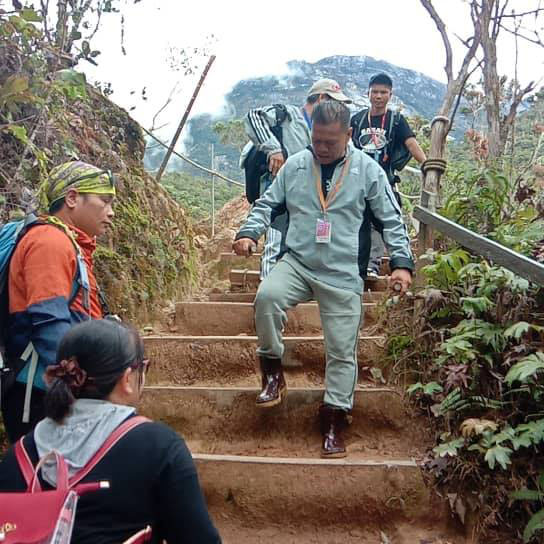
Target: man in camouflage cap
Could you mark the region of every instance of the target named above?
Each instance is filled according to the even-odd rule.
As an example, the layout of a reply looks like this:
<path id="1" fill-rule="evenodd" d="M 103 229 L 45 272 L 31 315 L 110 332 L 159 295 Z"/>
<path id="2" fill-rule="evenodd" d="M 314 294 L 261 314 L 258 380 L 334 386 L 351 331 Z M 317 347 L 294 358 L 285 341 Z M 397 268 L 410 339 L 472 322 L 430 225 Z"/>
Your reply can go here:
<path id="1" fill-rule="evenodd" d="M 112 207 L 116 192 L 114 180 L 110 172 L 81 161 L 71 161 L 55 167 L 40 188 L 39 194 L 45 214 L 39 218 L 18 242 L 10 262 L 8 281 L 9 299 L 9 313 L 7 327 L 6 355 L 11 374 L 7 380 L 8 386 L 2 398 L 2 413 L 6 430 L 11 443 L 28 432 L 43 416 L 43 400 L 46 387 L 44 373 L 47 366 L 55 363 L 58 342 L 73 325 L 84 320 L 103 318 L 103 311 L 99 296 L 99 290 L 93 270 L 93 254 L 96 247 L 96 237 L 103 234 L 111 227 L 114 214 Z"/>

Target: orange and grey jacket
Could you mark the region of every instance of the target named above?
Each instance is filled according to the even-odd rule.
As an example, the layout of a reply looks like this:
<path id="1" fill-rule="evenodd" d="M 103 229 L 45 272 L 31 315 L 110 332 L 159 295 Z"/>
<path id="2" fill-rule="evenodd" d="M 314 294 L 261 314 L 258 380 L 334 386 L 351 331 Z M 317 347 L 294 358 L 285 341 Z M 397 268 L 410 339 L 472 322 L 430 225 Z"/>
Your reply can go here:
<path id="1" fill-rule="evenodd" d="M 42 224 L 31 228 L 17 245 L 10 263 L 8 283 L 9 295 L 9 313 L 6 346 L 7 361 L 18 360 L 31 342 L 38 356 L 38 369 L 32 382 L 35 387 L 45 389 L 43 375 L 46 367 L 56 362 L 57 345 L 63 336 L 74 324 L 85 320 L 102 318 L 102 312 L 96 279 L 93 272 L 93 254 L 96 247 L 95 240 L 79 229 L 69 226 L 86 265 L 89 287 L 87 294 L 81 288 L 70 303 L 73 286 L 78 273 L 78 259 L 74 243 L 62 229 L 51 224 Z M 28 362 L 19 373 L 16 380 L 27 384 L 29 368 Z"/>

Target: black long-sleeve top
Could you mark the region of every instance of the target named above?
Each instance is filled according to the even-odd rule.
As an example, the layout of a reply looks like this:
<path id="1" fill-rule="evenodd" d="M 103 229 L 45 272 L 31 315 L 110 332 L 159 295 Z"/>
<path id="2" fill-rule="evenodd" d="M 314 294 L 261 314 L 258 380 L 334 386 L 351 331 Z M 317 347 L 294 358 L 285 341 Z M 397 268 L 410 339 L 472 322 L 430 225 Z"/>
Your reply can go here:
<path id="1" fill-rule="evenodd" d="M 170 428 L 160 423 L 149 422 L 140 425 L 133 429 L 114 446 L 81 483 L 109 480 L 110 488 L 83 495 L 78 502 L 72 544 L 119 544 L 148 525 L 153 527 L 153 543 L 159 543 L 164 540 L 169 544 L 221 544 L 221 539 L 209 516 L 191 455 L 184 441 Z M 26 486 L 12 447 L 0 464 L 0 492 L 24 491 Z M 33 462 L 37 462 L 38 456 L 32 432 L 24 438 L 24 444 Z M 42 481 L 42 489 L 51 488 Z"/>

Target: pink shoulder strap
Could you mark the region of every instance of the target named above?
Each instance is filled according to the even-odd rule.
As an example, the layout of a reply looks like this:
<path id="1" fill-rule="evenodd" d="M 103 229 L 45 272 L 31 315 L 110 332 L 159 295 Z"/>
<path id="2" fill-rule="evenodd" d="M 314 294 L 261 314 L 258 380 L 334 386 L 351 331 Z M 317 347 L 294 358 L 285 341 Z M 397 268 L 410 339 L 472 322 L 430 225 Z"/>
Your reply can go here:
<path id="1" fill-rule="evenodd" d="M 114 445 L 130 431 L 141 424 L 151 421 L 147 418 L 142 416 L 134 416 L 127 420 L 116 428 L 105 441 L 101 447 L 84 467 L 69 480 L 69 486 L 70 488 L 76 485 L 95 467 Z M 23 437 L 15 443 L 15 454 L 20 470 L 29 489 L 33 480 L 35 472 L 35 468 L 23 444 Z M 39 491 L 39 482 L 37 482 L 37 488 Z"/>
<path id="2" fill-rule="evenodd" d="M 23 441 L 24 437 L 23 437 L 17 441 L 14 448 L 16 459 L 27 486 L 29 488 L 33 479 L 35 470 L 32 462 L 24 446 Z"/>
<path id="3" fill-rule="evenodd" d="M 116 428 L 110 435 L 99 449 L 93 456 L 86 465 L 69 480 L 69 487 L 71 488 L 78 484 L 81 480 L 87 476 L 117 442 L 121 439 L 134 428 L 144 423 L 152 421 L 147 418 L 142 416 L 134 416 L 127 420 Z"/>

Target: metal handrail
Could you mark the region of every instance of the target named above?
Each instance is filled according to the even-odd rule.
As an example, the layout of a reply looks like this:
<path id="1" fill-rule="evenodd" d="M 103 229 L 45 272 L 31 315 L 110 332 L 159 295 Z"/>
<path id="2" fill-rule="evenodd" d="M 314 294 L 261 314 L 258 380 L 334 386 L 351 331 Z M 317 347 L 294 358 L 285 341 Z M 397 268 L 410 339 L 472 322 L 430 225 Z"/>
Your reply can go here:
<path id="1" fill-rule="evenodd" d="M 414 207 L 413 217 L 422 223 L 429 226 L 454 240 L 464 247 L 494 263 L 499 265 L 528 280 L 540 285 L 544 285 L 544 266 L 538 262 L 512 250 L 496 242 L 478 234 L 438 214 L 418 205 Z"/>

